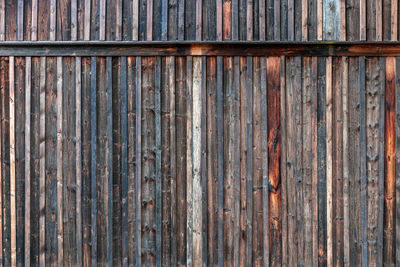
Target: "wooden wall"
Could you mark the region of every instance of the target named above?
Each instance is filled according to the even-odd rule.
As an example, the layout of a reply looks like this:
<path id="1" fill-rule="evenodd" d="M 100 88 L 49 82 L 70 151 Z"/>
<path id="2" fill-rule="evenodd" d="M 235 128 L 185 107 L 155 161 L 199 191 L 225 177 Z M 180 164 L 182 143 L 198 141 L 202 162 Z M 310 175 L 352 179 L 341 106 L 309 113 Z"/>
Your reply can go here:
<path id="1" fill-rule="evenodd" d="M 309 266 L 339 264 L 345 266 L 399 264 L 400 221 L 398 184 L 400 172 L 399 144 L 400 128 L 400 58 L 386 57 L 176 57 L 4 57 L 0 59 L 1 117 L 1 195 L 0 260 L 6 266 L 11 264 L 86 265 L 94 264 L 163 265 L 262 265 Z"/>
<path id="2" fill-rule="evenodd" d="M 245 0 L 0 0 L 0 266 L 114 266 L 334 266 L 398 266 L 400 262 L 400 63 L 398 42 L 377 44 L 372 41 L 398 40 L 398 0 L 263 0 L 259 1 Z M 104 44 L 103 41 L 139 41 L 193 41 L 191 46 L 186 43 L 143 43 L 144 50 L 138 49 L 138 42 Z M 299 41 L 371 41 L 346 45 L 335 42 L 303 45 Z M 230 45 L 228 40 L 247 41 Z M 255 40 L 276 42 L 255 44 Z M 87 40 L 83 43 L 60 42 Z"/>
<path id="3" fill-rule="evenodd" d="M 161 40 L 233 40 L 314 41 L 318 40 L 367 41 L 398 40 L 399 32 L 398 22 L 399 18 L 399 0 L 231 0 L 90 0 L 0 0 L 0 40 L 64 41 L 69 40 L 138 40 L 142 41 Z"/>

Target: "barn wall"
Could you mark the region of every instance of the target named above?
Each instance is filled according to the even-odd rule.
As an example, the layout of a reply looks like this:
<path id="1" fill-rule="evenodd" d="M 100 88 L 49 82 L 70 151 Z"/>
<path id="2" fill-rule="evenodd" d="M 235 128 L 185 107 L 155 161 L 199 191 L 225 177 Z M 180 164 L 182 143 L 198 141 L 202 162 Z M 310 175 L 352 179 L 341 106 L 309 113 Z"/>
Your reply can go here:
<path id="1" fill-rule="evenodd" d="M 336 42 L 300 43 L 307 41 L 371 41 L 398 40 L 398 0 L 316 0 L 255 1 L 229 0 L 114 0 L 0 0 L 0 196 L 0 265 L 143 266 L 209 266 L 319 266 L 334 265 L 357 266 L 400 265 L 400 71 L 399 44 L 370 42 L 345 44 Z M 247 42 L 223 44 L 219 41 L 240 40 Z M 191 39 L 190 44 L 184 42 L 152 43 Z M 103 44 L 103 41 L 135 41 Z M 277 41 L 254 44 L 253 40 Z"/>

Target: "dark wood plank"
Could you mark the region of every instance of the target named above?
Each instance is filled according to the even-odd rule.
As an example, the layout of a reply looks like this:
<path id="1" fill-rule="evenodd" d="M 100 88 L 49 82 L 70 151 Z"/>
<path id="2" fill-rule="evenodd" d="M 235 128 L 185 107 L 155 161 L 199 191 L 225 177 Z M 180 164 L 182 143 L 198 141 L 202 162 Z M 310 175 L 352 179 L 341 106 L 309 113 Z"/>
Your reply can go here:
<path id="1" fill-rule="evenodd" d="M 97 98 L 96 94 L 97 86 L 97 58 L 92 56 L 91 61 L 91 97 L 90 95 L 91 103 L 90 111 L 91 143 L 91 202 L 91 265 L 97 265 L 97 171 L 96 173 L 97 163 Z"/>

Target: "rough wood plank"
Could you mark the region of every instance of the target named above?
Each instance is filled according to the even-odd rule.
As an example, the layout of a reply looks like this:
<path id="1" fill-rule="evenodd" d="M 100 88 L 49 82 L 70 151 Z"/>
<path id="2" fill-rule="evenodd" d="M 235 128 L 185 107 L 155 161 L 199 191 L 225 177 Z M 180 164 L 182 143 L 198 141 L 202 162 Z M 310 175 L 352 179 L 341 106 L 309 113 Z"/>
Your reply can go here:
<path id="1" fill-rule="evenodd" d="M 262 223 L 263 231 L 262 235 L 263 257 L 263 266 L 269 266 L 270 258 L 269 259 L 270 251 L 269 238 L 270 234 L 269 227 L 269 179 L 268 156 L 268 112 L 267 105 L 268 101 L 267 86 L 267 58 L 263 57 L 260 60 L 260 79 L 261 97 L 260 101 L 261 121 L 261 134 L 260 132 L 262 150 L 261 151 L 261 157 L 262 161 L 261 165 L 262 173 L 262 218 L 263 222 Z M 276 75 L 280 78 L 279 69 Z M 280 112 L 280 107 L 278 109 Z M 278 60 L 279 63 L 279 57 Z"/>
<path id="2" fill-rule="evenodd" d="M 282 239 L 281 243 L 282 245 L 282 265 L 287 265 L 288 259 L 288 209 L 287 202 L 288 198 L 287 191 L 287 175 L 286 177 L 287 169 L 287 134 L 286 111 L 287 107 L 286 78 L 286 61 L 285 57 L 280 57 L 280 89 L 281 93 L 280 100 L 280 108 L 281 122 L 280 120 L 281 128 L 281 159 L 280 163 L 281 181 L 281 185 L 282 193 L 281 191 L 282 213 Z"/>
<path id="3" fill-rule="evenodd" d="M 218 199 L 218 223 L 217 234 L 218 242 L 217 240 L 218 258 L 218 266 L 223 266 L 224 258 L 224 209 L 223 211 L 224 203 L 224 188 L 223 190 L 224 182 L 224 146 L 223 139 L 224 135 L 223 120 L 224 113 L 223 106 L 224 102 L 223 85 L 223 57 L 217 57 L 216 67 L 217 105 L 217 165 L 218 187 L 217 191 Z"/>
<path id="4" fill-rule="evenodd" d="M 348 90 L 349 86 L 348 81 L 349 80 L 348 73 L 348 59 L 346 56 L 342 61 L 342 99 L 343 121 L 343 144 L 342 142 L 343 150 L 343 210 L 343 223 L 344 227 L 343 232 L 344 259 L 343 260 L 344 266 L 348 267 L 350 262 L 350 226 L 349 195 L 350 191 L 349 190 L 349 138 L 349 102 L 348 104 L 349 94 Z"/>
<path id="5" fill-rule="evenodd" d="M 185 38 L 185 0 L 178 0 L 178 40 L 184 40 Z"/>
<path id="6" fill-rule="evenodd" d="M 253 40 L 253 0 L 246 0 L 246 37 L 248 41 Z"/>
<path id="7" fill-rule="evenodd" d="M 382 0 L 376 0 L 375 8 L 376 10 L 376 40 L 378 41 L 382 41 L 383 39 L 383 13 Z"/>
<path id="8" fill-rule="evenodd" d="M 318 61 L 317 57 L 312 57 L 311 62 L 311 103 L 311 125 L 312 145 L 311 149 L 312 171 L 312 182 L 311 180 L 312 186 L 312 227 L 312 262 L 313 266 L 318 266 L 318 249 L 319 251 L 318 242 L 318 234 L 319 230 L 318 221 L 318 124 L 317 120 L 318 110 Z"/>
<path id="9" fill-rule="evenodd" d="M 192 121 L 193 137 L 193 146 L 192 151 L 193 169 L 192 180 L 193 192 L 192 191 L 193 210 L 193 266 L 200 266 L 203 264 L 202 257 L 203 259 L 202 250 L 202 214 L 203 216 L 202 207 L 202 196 L 201 173 L 201 124 L 202 102 L 201 98 L 202 78 L 201 72 L 202 68 L 202 62 L 200 57 L 194 57 L 193 60 L 193 111 Z"/>
<path id="10" fill-rule="evenodd" d="M 5 8 L 5 0 L 1 0 L 0 3 L 0 41 L 4 41 L 5 40 L 5 36 L 6 28 L 5 30 L 6 24 L 5 26 L 6 21 Z"/>
<path id="11" fill-rule="evenodd" d="M 10 201 L 11 223 L 11 265 L 16 267 L 17 257 L 17 253 L 16 248 L 17 244 L 16 233 L 17 222 L 16 205 L 16 170 L 15 139 L 15 125 L 16 121 L 15 114 L 15 65 L 14 67 L 15 61 L 14 57 L 10 57 L 9 60 L 9 116 L 10 124 L 9 128 L 10 144 Z"/>
<path id="12" fill-rule="evenodd" d="M 384 226 L 384 182 L 385 160 L 384 150 L 385 134 L 384 130 L 385 128 L 385 88 L 384 90 L 385 82 L 385 58 L 381 57 L 379 60 L 379 99 L 380 97 L 379 104 L 380 108 L 379 112 L 380 116 L 379 131 L 379 158 L 378 189 L 378 218 L 379 218 L 377 227 L 378 235 L 378 244 L 377 242 L 378 251 L 377 264 L 382 266 L 383 258 L 383 242 L 384 234 L 383 236 Z"/>
<path id="13" fill-rule="evenodd" d="M 322 207 L 327 207 L 327 181 L 326 183 L 327 172 L 326 163 L 327 155 L 326 151 L 327 143 L 326 106 L 326 82 L 324 78 L 326 74 L 326 58 L 318 58 L 317 61 L 318 68 L 317 73 L 318 88 L 317 95 L 317 149 L 318 183 L 317 192 L 318 190 L 318 263 L 325 266 L 327 262 L 327 209 Z"/>
<path id="14" fill-rule="evenodd" d="M 339 14 L 340 22 L 340 38 L 338 38 L 342 41 L 346 41 L 346 0 L 340 0 L 340 16 Z"/>
<path id="15" fill-rule="evenodd" d="M 85 0 L 85 5 L 84 22 L 84 40 L 90 40 L 91 20 L 91 1 L 89 0 Z"/>
<path id="16" fill-rule="evenodd" d="M 75 146 L 76 152 L 75 156 L 76 170 L 76 244 L 77 252 L 76 250 L 77 257 L 76 261 L 78 266 L 82 266 L 82 252 L 83 248 L 82 243 L 82 168 L 81 164 L 82 156 L 82 140 L 81 136 L 82 130 L 82 111 L 81 96 L 82 98 L 81 89 L 81 58 L 77 56 L 75 64 L 75 101 L 76 108 L 75 131 L 76 142 Z"/>
<path id="17" fill-rule="evenodd" d="M 385 96 L 385 169 L 384 208 L 384 214 L 383 259 L 383 265 L 394 265 L 395 261 L 395 199 L 396 201 L 395 192 L 395 116 L 395 110 L 396 106 L 395 99 L 395 84 L 396 72 L 395 57 L 388 57 L 386 60 L 386 73 Z"/>
<path id="18" fill-rule="evenodd" d="M 317 0 L 317 40 L 323 40 L 323 0 Z"/>
<path id="19" fill-rule="evenodd" d="M 55 41 L 56 39 L 56 9 L 57 1 L 55 0 L 50 0 L 50 6 L 49 10 L 50 16 L 49 33 L 49 38 L 51 41 Z"/>
<path id="20" fill-rule="evenodd" d="M 112 78 L 112 57 L 106 57 L 106 79 L 107 87 L 106 91 L 107 97 L 107 150 L 107 193 L 108 197 L 107 202 L 108 208 L 107 219 L 107 258 L 109 266 L 113 265 L 113 246 L 112 248 L 113 230 L 113 115 L 113 99 L 112 95 L 113 89 Z"/>
<path id="21" fill-rule="evenodd" d="M 197 41 L 201 41 L 202 39 L 202 0 L 196 0 L 196 39 Z"/>
<path id="22" fill-rule="evenodd" d="M 186 198 L 186 153 L 187 149 L 186 138 L 186 118 L 185 114 L 187 109 L 186 106 L 186 61 L 184 57 L 177 57 L 175 62 L 176 66 L 175 73 L 175 94 L 176 98 L 175 102 L 176 106 L 175 105 L 176 149 L 176 226 L 177 264 L 182 265 L 186 264 L 186 238 L 187 234 L 186 229 L 186 211 L 187 207 Z"/>
<path id="23" fill-rule="evenodd" d="M 156 238 L 156 266 L 161 267 L 162 231 L 162 192 L 161 169 L 161 130 L 161 66 L 161 57 L 156 57 L 155 66 L 155 135 L 156 157 L 155 167 L 156 169 L 155 173 L 156 185 L 155 191 L 156 199 Z"/>
<path id="24" fill-rule="evenodd" d="M 187 266 L 192 266 L 193 262 L 193 202 L 192 195 L 193 189 L 192 185 L 193 179 L 193 163 L 192 159 L 193 143 L 192 144 L 193 138 L 192 112 L 193 96 L 192 97 L 193 81 L 192 77 L 193 57 L 187 57 L 186 73 L 187 80 L 186 78 L 187 90 L 186 92 L 187 104 L 186 114 L 187 118 L 187 141 L 187 151 L 186 155 L 187 159 L 186 163 L 187 163 L 186 189 L 187 195 L 186 194 L 187 208 Z"/>
<path id="25" fill-rule="evenodd" d="M 91 130 L 91 245 L 91 265 L 97 265 L 97 175 L 96 171 L 97 159 L 97 99 L 96 95 L 97 87 L 97 58 L 92 56 L 91 61 L 91 111 L 90 109 L 91 117 L 90 115 L 91 120 L 90 124 Z"/>
<path id="26" fill-rule="evenodd" d="M 367 184 L 367 214 L 368 247 L 368 264 L 377 265 L 378 245 L 377 227 L 378 223 L 378 189 L 379 157 L 379 121 L 381 120 L 379 112 L 380 108 L 379 78 L 380 74 L 379 67 L 379 62 L 378 58 L 366 58 L 366 107 L 367 111 L 366 118 L 366 134 L 367 132 L 366 140 L 369 145 L 367 147 L 367 175 L 368 179 Z"/>
<path id="27" fill-rule="evenodd" d="M 24 21 L 24 0 L 18 0 L 17 5 L 17 40 L 22 41 L 24 38 L 24 29 L 23 25 Z"/>
<path id="28" fill-rule="evenodd" d="M 63 61 L 62 57 L 57 57 L 57 66 L 56 70 L 57 80 L 57 100 L 56 104 L 57 110 L 57 154 L 56 152 L 57 160 L 57 218 L 57 243 L 58 247 L 57 262 L 58 265 L 62 265 L 64 256 L 63 255 L 63 234 L 64 236 L 63 227 L 63 174 L 62 170 L 63 164 L 63 155 L 62 151 L 63 147 L 62 143 L 63 125 L 63 112 L 62 108 L 63 100 Z"/>
<path id="29" fill-rule="evenodd" d="M 308 39 L 308 0 L 302 0 L 302 5 L 301 3 L 302 9 L 302 41 L 307 41 Z"/>
<path id="30" fill-rule="evenodd" d="M 395 251 L 396 260 L 395 264 L 400 266 L 400 207 L 400 177 L 399 179 L 400 173 L 400 134 L 400 115 L 399 117 L 400 111 L 399 106 L 397 106 L 396 109 L 396 167 L 395 165 L 396 173 L 395 184 L 396 188 L 396 209 L 395 216 L 396 226 L 395 230 L 396 234 L 396 242 L 395 240 L 396 248 L 396 253 Z M 396 71 L 396 90 L 395 102 L 400 104 L 400 85 L 399 87 L 400 72 Z M 396 70 L 400 68 L 400 59 L 396 56 Z"/>
<path id="31" fill-rule="evenodd" d="M 367 1 L 360 1 L 360 23 L 359 21 L 360 27 L 360 40 L 366 40 L 367 32 L 367 22 L 366 24 L 367 16 L 367 10 L 366 12 L 367 6 Z"/>
<path id="32" fill-rule="evenodd" d="M 264 40 L 266 40 L 266 2 L 262 0 L 259 0 L 258 6 L 259 12 L 258 25 L 259 23 L 259 33 L 258 33 L 260 42 L 261 41 Z M 268 11 L 267 12 L 268 14 Z"/>
<path id="33" fill-rule="evenodd" d="M 398 1 L 396 0 L 392 0 L 391 3 L 391 39 L 392 41 L 396 41 L 398 38 Z"/>
<path id="34" fill-rule="evenodd" d="M 40 170 L 39 187 L 40 192 L 39 209 L 40 214 L 39 223 L 39 229 L 45 229 L 45 166 L 45 131 L 45 114 L 46 80 L 46 58 L 41 56 L 40 61 L 40 117 L 40 131 L 39 135 L 40 145 L 39 144 Z M 45 231 L 40 231 L 39 246 L 39 253 L 40 251 L 39 260 L 39 266 L 45 266 L 45 241 L 46 243 L 45 235 Z"/>
<path id="35" fill-rule="evenodd" d="M 121 0 L 117 0 L 116 7 L 116 11 L 115 20 L 116 18 L 115 27 L 115 40 L 122 40 L 123 26 L 123 1 Z"/>
<path id="36" fill-rule="evenodd" d="M 142 192 L 141 187 L 142 168 L 141 164 L 142 152 L 141 146 L 142 146 L 141 136 L 142 102 L 142 80 L 142 58 L 137 56 L 136 61 L 136 217 L 136 265 L 139 266 L 141 265 L 142 245 L 142 239 L 141 214 L 141 210 Z"/>
<path id="37" fill-rule="evenodd" d="M 147 10 L 147 14 L 146 19 L 147 17 L 146 26 L 146 40 L 149 41 L 153 40 L 153 0 L 147 0 L 147 6 L 146 4 Z"/>
<path id="38" fill-rule="evenodd" d="M 237 10 L 234 8 L 237 7 L 237 0 L 223 0 L 223 5 L 222 9 L 223 9 L 222 13 L 223 18 L 222 19 L 223 23 L 222 27 L 223 31 L 223 40 L 237 40 L 237 31 L 238 29 L 234 27 L 237 26 Z M 236 39 L 233 38 L 236 37 Z"/>
<path id="39" fill-rule="evenodd" d="M 31 238 L 31 218 L 30 213 L 31 209 L 31 68 L 32 62 L 30 57 L 26 57 L 25 82 L 25 216 L 24 214 L 25 220 L 25 259 L 24 263 L 29 266 L 30 264 Z"/>
<path id="40" fill-rule="evenodd" d="M 265 258 L 264 265 L 278 266 L 282 259 L 282 202 L 281 198 L 282 194 L 282 185 L 280 165 L 282 140 L 281 139 L 281 112 L 280 108 L 281 102 L 281 76 L 280 78 L 281 63 L 279 57 L 268 57 L 266 64 L 267 88 L 266 99 L 267 103 L 266 112 L 266 122 L 265 129 L 267 132 L 267 137 L 265 141 L 267 145 L 265 153 L 267 154 L 264 158 L 265 165 L 267 191 L 265 197 L 268 201 L 264 201 L 264 205 L 267 205 L 265 214 L 267 223 L 263 232 L 268 233 L 267 240 L 271 245 L 268 244 L 268 257 Z"/>
<path id="41" fill-rule="evenodd" d="M 122 264 L 124 267 L 128 266 L 128 234 L 129 236 L 128 227 L 128 127 L 127 102 L 128 104 L 127 95 L 127 57 L 121 57 L 121 188 L 122 210 L 122 226 L 121 224 L 122 232 Z"/>
<path id="42" fill-rule="evenodd" d="M 303 119 L 302 117 L 303 128 L 302 139 L 303 137 L 302 151 L 303 157 L 302 161 L 303 169 L 303 188 L 304 200 L 303 204 L 304 210 L 304 219 L 303 217 L 304 225 L 303 231 L 304 237 L 304 262 L 305 266 L 312 266 L 313 254 L 313 247 L 312 210 L 312 202 L 308 201 L 312 198 L 312 140 L 313 137 L 312 132 L 312 91 L 312 74 L 311 65 L 312 57 L 304 57 L 302 60 L 303 67 L 302 72 L 302 105 Z"/>
<path id="43" fill-rule="evenodd" d="M 100 0 L 99 3 L 99 40 L 105 40 L 106 36 L 106 0 Z"/>

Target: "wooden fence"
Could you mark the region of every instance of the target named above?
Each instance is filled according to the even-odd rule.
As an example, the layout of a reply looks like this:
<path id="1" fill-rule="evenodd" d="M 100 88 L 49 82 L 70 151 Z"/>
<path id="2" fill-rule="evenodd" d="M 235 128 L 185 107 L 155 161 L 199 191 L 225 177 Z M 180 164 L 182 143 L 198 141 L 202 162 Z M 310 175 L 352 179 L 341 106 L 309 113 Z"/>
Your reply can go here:
<path id="1" fill-rule="evenodd" d="M 400 45 L 398 41 L 398 0 L 260 0 L 0 0 L 0 266 L 263 266 L 400 266 Z"/>

